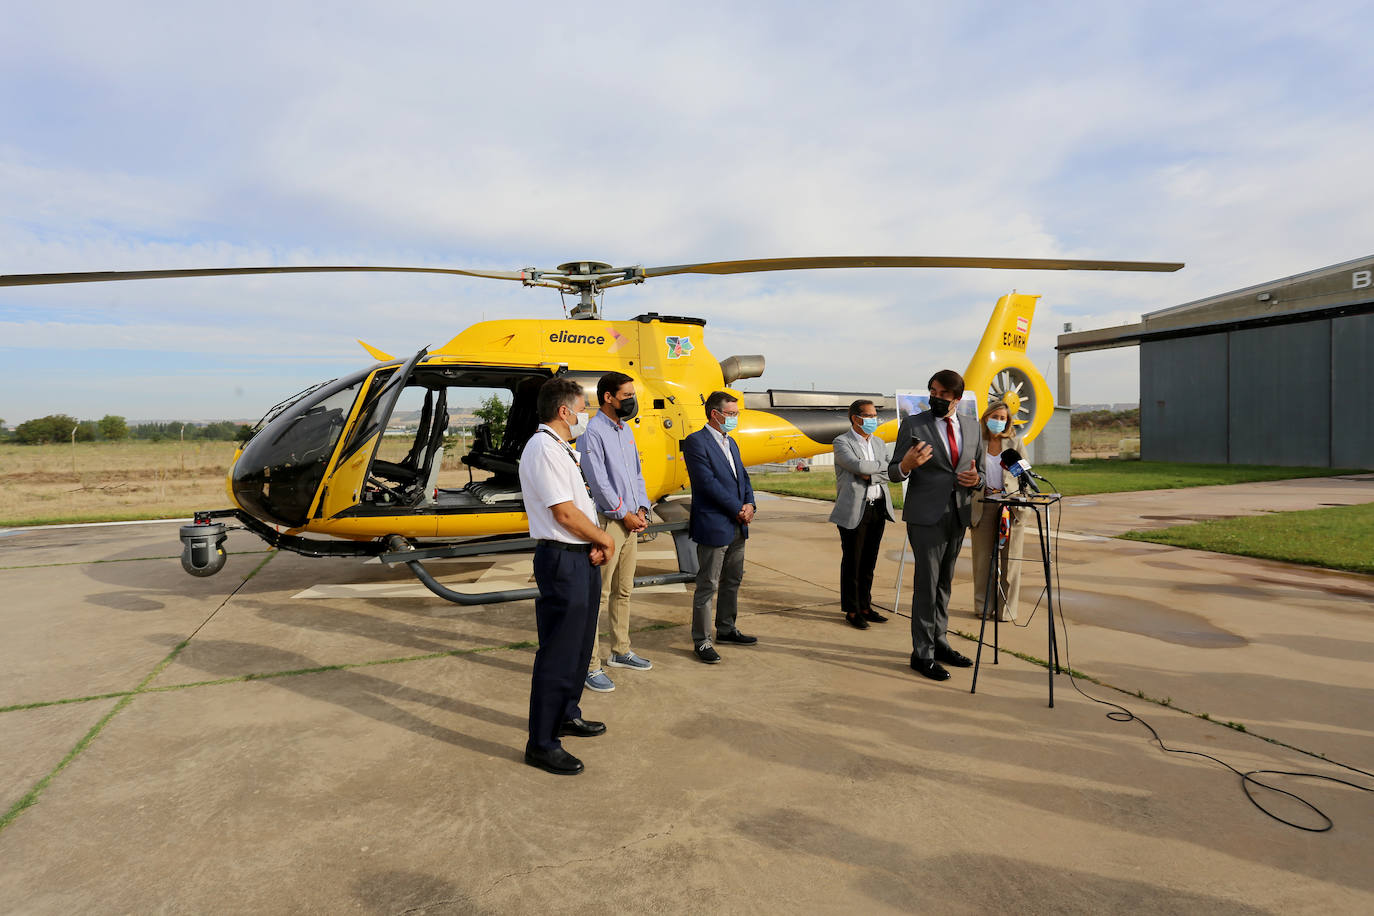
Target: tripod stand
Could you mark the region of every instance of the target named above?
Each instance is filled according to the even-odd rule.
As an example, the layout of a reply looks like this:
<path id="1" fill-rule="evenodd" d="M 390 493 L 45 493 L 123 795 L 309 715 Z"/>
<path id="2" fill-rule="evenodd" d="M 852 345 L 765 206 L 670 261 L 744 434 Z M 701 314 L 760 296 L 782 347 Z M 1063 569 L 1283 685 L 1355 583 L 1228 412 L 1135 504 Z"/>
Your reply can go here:
<path id="1" fill-rule="evenodd" d="M 1000 513 L 1002 507 L 1018 507 L 1031 509 L 1035 515 L 1045 581 L 1048 613 L 1047 621 L 1049 660 L 1049 707 L 1054 708 L 1054 675 L 1060 672 L 1054 616 L 1054 601 L 1047 513 L 1049 507 L 1061 499 L 1059 493 L 1023 494 L 998 494 L 985 497 L 986 508 L 994 505 Z M 993 665 L 998 664 L 998 626 L 1000 619 L 1000 537 L 994 538 L 984 596 L 983 610 L 970 693 L 975 692 L 986 630 L 989 616 L 993 623 Z"/>

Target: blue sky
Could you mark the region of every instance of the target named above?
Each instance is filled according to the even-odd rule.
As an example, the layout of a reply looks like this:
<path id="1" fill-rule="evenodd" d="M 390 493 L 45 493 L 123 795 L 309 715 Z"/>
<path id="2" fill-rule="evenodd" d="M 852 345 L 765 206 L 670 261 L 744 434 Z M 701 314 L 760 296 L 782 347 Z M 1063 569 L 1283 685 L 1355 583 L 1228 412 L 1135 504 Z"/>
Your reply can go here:
<path id="1" fill-rule="evenodd" d="M 769 371 L 756 385 L 886 391 L 920 386 L 934 368 L 965 367 L 996 297 L 1012 288 L 1042 294 L 1030 355 L 1052 377 L 1054 335 L 1066 320 L 1079 329 L 1135 321 L 1141 313 L 1371 253 L 1368 159 L 1374 144 L 1374 80 L 1367 3 L 1210 3 L 1036 4 L 808 3 L 588 4 L 137 3 L 131 3 L 7 4 L 0 59 L 0 273 L 329 263 L 520 268 L 583 258 L 648 265 L 783 255 L 920 254 L 1187 261 L 1177 275 L 893 270 L 666 278 L 606 295 L 608 317 L 651 311 L 704 316 L 713 354 L 765 352 Z M 49 413 L 195 419 L 254 417 L 292 391 L 368 363 L 355 337 L 396 353 L 443 342 L 473 320 L 560 315 L 556 292 L 458 277 L 311 275 L 0 288 L 0 416 L 11 424 Z M 1133 350 L 1074 358 L 1076 401 L 1135 401 L 1138 387 Z"/>

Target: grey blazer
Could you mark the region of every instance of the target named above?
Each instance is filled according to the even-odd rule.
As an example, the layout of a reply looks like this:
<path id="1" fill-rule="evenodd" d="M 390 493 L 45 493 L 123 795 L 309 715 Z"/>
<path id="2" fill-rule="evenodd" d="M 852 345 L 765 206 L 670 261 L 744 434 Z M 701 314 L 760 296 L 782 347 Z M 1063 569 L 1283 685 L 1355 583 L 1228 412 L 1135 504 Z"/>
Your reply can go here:
<path id="1" fill-rule="evenodd" d="M 829 517 L 830 521 L 845 529 L 852 529 L 858 526 L 864 509 L 869 481 L 862 479 L 864 475 L 870 476 L 873 482 L 881 485 L 885 513 L 888 521 L 896 521 L 888 485 L 888 466 L 891 459 L 891 446 L 875 436 L 870 437 L 874 456 L 872 461 L 865 458 L 851 432 L 846 432 L 833 440 L 836 483 L 835 507 Z"/>
<path id="2" fill-rule="evenodd" d="M 944 515 L 952 492 L 960 524 L 966 527 L 970 524 L 972 491 L 982 486 L 982 471 L 984 448 L 976 419 L 956 414 L 961 437 L 958 471 L 973 469 L 979 471 L 979 483 L 973 488 L 958 486 L 956 478 L 956 469 L 951 466 L 944 434 L 938 429 L 933 415 L 928 410 L 902 420 L 893 449 L 893 457 L 889 465 L 889 478 L 894 481 L 907 479 L 900 467 L 901 460 L 916 438 L 929 443 L 933 451 L 931 459 L 911 472 L 902 517 L 907 524 L 936 525 Z"/>

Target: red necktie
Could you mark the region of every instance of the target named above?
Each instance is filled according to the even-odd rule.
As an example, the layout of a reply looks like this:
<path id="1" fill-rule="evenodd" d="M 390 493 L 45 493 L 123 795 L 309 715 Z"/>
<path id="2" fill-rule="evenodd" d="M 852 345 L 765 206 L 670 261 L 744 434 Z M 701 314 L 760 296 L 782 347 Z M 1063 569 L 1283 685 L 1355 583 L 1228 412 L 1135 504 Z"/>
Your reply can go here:
<path id="1" fill-rule="evenodd" d="M 959 454 L 958 444 L 954 435 L 952 419 L 946 418 L 946 430 L 952 466 L 957 469 Z"/>

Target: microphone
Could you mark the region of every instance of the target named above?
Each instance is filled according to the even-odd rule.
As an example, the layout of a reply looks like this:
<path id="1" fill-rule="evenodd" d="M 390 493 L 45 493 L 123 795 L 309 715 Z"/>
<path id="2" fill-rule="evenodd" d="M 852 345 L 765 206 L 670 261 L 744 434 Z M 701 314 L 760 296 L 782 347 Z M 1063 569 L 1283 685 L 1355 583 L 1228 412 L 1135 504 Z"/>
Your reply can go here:
<path id="1" fill-rule="evenodd" d="M 1029 463 L 1014 449 L 1006 448 L 999 455 L 1001 465 L 1019 481 L 1021 493 L 1029 488 L 1032 492 L 1039 493 L 1039 488 L 1031 478 L 1043 479 L 1033 472 Z"/>

